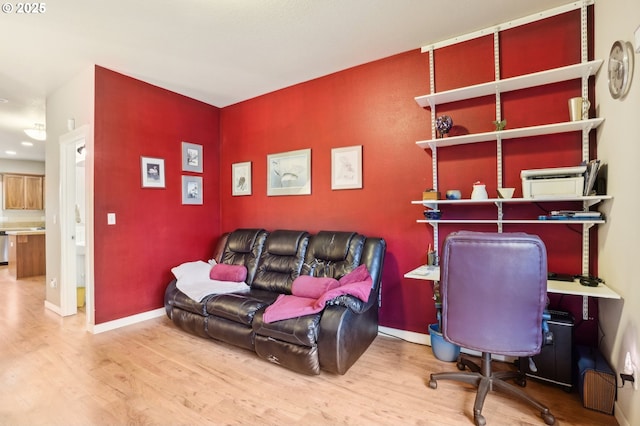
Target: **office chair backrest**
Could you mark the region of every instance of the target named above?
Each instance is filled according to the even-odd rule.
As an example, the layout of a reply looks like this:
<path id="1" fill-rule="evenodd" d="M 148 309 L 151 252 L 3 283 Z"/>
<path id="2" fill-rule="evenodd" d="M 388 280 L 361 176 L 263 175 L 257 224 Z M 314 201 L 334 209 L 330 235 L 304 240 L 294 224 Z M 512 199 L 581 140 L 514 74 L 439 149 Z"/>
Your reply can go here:
<path id="1" fill-rule="evenodd" d="M 542 344 L 541 322 L 546 302 L 547 278 L 547 264 L 546 249 L 539 237 L 522 233 L 483 233 L 466 232 L 451 233 L 445 241 L 441 260 L 442 326 L 445 339 L 471 350 L 513 356 L 529 356 L 539 352 Z"/>

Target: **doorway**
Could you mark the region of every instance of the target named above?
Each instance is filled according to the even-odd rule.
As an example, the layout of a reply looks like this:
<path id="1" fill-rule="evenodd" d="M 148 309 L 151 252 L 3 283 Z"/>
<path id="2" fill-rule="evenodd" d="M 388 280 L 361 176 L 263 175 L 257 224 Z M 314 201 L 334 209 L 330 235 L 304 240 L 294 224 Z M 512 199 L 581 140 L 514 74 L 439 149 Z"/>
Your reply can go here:
<path id="1" fill-rule="evenodd" d="M 83 126 L 60 137 L 60 257 L 61 261 L 60 282 L 60 308 L 63 316 L 74 315 L 78 312 L 78 306 L 85 306 L 87 329 L 91 330 L 94 323 L 94 311 L 92 261 L 93 209 L 93 190 L 90 178 L 93 170 L 92 157 L 88 154 L 92 148 L 92 136 L 89 126 Z"/>

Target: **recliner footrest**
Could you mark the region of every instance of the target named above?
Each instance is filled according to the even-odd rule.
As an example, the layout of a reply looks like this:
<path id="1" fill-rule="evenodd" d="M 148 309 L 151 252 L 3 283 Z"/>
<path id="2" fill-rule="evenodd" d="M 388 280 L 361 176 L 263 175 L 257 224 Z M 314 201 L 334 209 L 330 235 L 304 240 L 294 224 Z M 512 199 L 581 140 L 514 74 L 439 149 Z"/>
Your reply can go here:
<path id="1" fill-rule="evenodd" d="M 298 345 L 287 342 L 280 341 L 271 337 L 255 335 L 255 350 L 258 356 L 270 362 L 283 366 L 300 373 L 311 375 L 318 375 L 320 372 L 320 366 L 317 346 L 310 347 Z"/>

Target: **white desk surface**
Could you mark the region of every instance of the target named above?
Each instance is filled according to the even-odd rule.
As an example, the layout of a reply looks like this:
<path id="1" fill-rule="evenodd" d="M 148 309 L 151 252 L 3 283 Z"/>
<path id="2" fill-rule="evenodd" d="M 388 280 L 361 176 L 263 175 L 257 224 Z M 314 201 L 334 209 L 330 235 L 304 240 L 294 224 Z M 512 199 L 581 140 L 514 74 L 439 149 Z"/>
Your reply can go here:
<path id="1" fill-rule="evenodd" d="M 572 282 L 552 280 L 547 281 L 547 291 L 550 293 L 556 293 L 583 296 L 614 299 L 621 299 L 621 296 L 601 282 L 597 287 L 582 286 L 576 279 Z M 418 279 L 422 280 L 437 281 L 440 279 L 440 270 L 438 266 L 433 266 L 423 265 L 403 275 L 405 278 Z"/>

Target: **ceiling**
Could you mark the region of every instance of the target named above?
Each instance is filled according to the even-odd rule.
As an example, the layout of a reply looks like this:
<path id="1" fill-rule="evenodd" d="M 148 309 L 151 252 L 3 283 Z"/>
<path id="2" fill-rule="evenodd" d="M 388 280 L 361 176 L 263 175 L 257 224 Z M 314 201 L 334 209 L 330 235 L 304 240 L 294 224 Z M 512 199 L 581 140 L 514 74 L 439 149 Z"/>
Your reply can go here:
<path id="1" fill-rule="evenodd" d="M 31 140 L 22 130 L 44 122 L 46 97 L 87 67 L 96 64 L 219 107 L 223 107 L 263 94 L 351 67 L 566 4 L 569 0 L 450 0 L 446 2 L 430 0 L 219 0 L 58 0 L 44 3 L 46 10 L 39 14 L 20 14 L 15 10 L 7 12 L 3 9 L 18 2 L 4 3 L 0 20 L 0 157 L 44 161 L 46 142 Z M 21 146 L 22 141 L 32 141 L 33 147 Z M 6 154 L 5 150 L 14 150 L 16 155 Z"/>

